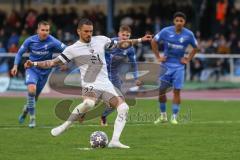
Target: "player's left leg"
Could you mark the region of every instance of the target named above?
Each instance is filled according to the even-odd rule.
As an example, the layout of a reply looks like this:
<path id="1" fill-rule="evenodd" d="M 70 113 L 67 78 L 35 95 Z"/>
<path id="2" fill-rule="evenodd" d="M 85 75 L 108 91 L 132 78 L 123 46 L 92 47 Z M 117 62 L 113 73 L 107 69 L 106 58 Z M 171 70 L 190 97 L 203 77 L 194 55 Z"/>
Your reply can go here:
<path id="1" fill-rule="evenodd" d="M 173 92 L 173 96 L 172 109 L 172 113 L 171 122 L 172 124 L 176 124 L 178 123 L 177 118 L 178 113 L 180 108 L 181 99 L 180 98 L 180 91 L 182 90 L 178 89 L 174 89 Z"/>
<path id="2" fill-rule="evenodd" d="M 103 86 L 104 90 L 101 97 L 105 103 L 109 103 L 110 106 L 116 108 L 117 112 L 117 116 L 114 123 L 114 129 L 112 138 L 108 146 L 108 147 L 115 148 L 130 148 L 130 147 L 123 144 L 119 141 L 121 134 L 126 123 L 127 117 L 128 112 L 129 108 L 123 97 L 122 93 L 117 89 L 109 82 L 108 84 L 107 81 L 105 86 Z"/>
<path id="3" fill-rule="evenodd" d="M 185 70 L 183 69 L 177 69 L 173 76 L 173 88 L 174 86 L 173 94 L 172 109 L 172 113 L 171 122 L 172 124 L 176 124 L 178 123 L 177 118 L 178 113 L 180 108 L 181 99 L 180 94 L 182 87 L 183 89 L 184 82 Z"/>
<path id="4" fill-rule="evenodd" d="M 122 132 L 126 123 L 127 117 L 128 112 L 129 108 L 127 104 L 123 99 L 122 97 L 115 96 L 111 98 L 109 102 L 111 106 L 112 106 L 117 108 L 117 114 L 118 112 L 114 125 L 114 129 L 112 138 L 108 146 L 108 147 L 113 148 L 130 148 L 129 146 L 122 144 L 119 140 Z"/>

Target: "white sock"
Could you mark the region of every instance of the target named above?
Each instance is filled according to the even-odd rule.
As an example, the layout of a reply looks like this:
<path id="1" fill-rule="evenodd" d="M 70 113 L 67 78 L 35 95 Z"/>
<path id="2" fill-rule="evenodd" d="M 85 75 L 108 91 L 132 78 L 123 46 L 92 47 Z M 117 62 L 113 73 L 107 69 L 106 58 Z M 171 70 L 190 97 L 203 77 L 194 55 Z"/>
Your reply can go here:
<path id="1" fill-rule="evenodd" d="M 177 114 L 173 114 L 172 117 L 173 119 L 177 119 Z"/>
<path id="2" fill-rule="evenodd" d="M 112 141 L 119 141 L 119 139 L 121 135 L 123 129 L 125 125 L 126 121 L 129 108 L 127 104 L 125 103 L 120 104 L 117 108 L 117 112 L 118 112 L 114 125 L 114 129 L 113 134 Z"/>
<path id="3" fill-rule="evenodd" d="M 66 121 L 61 125 L 59 126 L 63 129 L 61 130 L 65 130 L 71 126 L 74 121 Z"/>

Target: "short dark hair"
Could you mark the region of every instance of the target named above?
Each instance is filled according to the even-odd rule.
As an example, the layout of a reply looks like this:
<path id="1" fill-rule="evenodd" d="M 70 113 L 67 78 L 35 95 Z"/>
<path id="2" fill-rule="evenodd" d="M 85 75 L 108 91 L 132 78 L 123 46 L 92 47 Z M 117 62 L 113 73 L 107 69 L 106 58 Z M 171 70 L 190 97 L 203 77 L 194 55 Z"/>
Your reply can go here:
<path id="1" fill-rule="evenodd" d="M 177 18 L 175 17 L 180 17 L 184 19 L 185 21 L 186 19 L 186 15 L 182 12 L 175 12 L 173 16 L 173 19 Z"/>
<path id="2" fill-rule="evenodd" d="M 38 27 L 41 25 L 49 25 L 50 26 L 49 22 L 45 21 L 41 21 L 38 23 Z"/>
<path id="3" fill-rule="evenodd" d="M 120 25 L 119 31 L 121 32 L 126 31 L 130 33 L 131 33 L 131 28 L 127 25 L 122 25 L 121 27 Z"/>
<path id="4" fill-rule="evenodd" d="M 84 25 L 93 25 L 93 22 L 90 20 L 86 18 L 84 18 L 80 20 L 78 24 L 78 28 L 80 28 Z"/>

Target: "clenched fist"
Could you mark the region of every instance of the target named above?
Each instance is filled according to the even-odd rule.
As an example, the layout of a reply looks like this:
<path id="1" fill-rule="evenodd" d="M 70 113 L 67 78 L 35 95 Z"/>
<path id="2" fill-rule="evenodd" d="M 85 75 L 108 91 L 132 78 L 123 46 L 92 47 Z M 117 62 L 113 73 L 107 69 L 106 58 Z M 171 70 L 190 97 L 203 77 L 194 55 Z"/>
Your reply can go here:
<path id="1" fill-rule="evenodd" d="M 24 64 L 25 69 L 30 68 L 35 64 L 30 60 L 27 60 Z"/>

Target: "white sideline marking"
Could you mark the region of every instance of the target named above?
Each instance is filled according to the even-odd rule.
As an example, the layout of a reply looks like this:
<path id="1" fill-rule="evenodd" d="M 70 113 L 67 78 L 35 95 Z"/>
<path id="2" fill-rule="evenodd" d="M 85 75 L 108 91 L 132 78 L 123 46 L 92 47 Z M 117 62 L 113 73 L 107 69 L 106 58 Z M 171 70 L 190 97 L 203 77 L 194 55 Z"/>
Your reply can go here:
<path id="1" fill-rule="evenodd" d="M 196 121 L 184 122 L 180 122 L 178 125 L 198 124 L 238 124 L 240 123 L 240 119 L 239 121 Z M 3 125 L 0 125 L 0 131 L 1 129 L 8 130 L 12 130 L 25 129 L 29 129 L 27 125 L 18 125 L 7 124 Z M 140 123 L 129 123 L 128 122 L 127 127 L 142 126 L 155 126 L 168 125 L 172 125 L 169 123 L 162 124 L 158 124 L 156 125 L 152 123 L 154 122 L 144 122 Z M 91 124 L 87 125 L 87 124 L 85 125 L 75 125 L 71 126 L 74 128 L 87 127 L 102 127 L 98 124 Z M 40 125 L 42 126 L 37 126 L 36 129 L 51 129 L 57 126 L 48 126 Z M 112 124 L 108 125 L 111 127 L 114 125 Z"/>
<path id="2" fill-rule="evenodd" d="M 240 123 L 240 121 L 231 121 L 225 120 L 227 121 L 206 121 L 196 122 L 192 121 L 194 122 L 189 122 L 191 125 L 191 123 L 194 124 L 232 124 L 236 123 L 236 124 Z"/>

